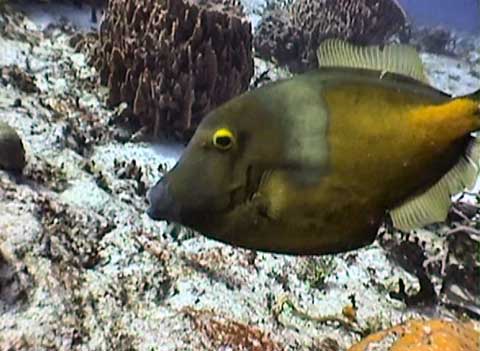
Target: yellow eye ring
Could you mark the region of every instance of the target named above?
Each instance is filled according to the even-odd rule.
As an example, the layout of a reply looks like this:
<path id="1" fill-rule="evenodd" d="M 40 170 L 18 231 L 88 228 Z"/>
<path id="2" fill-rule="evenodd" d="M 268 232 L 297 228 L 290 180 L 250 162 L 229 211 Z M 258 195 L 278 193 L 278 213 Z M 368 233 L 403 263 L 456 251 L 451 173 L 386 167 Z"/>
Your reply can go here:
<path id="1" fill-rule="evenodd" d="M 223 128 L 216 130 L 212 138 L 212 142 L 215 147 L 221 150 L 227 150 L 231 148 L 233 146 L 234 142 L 234 135 L 229 129 Z"/>

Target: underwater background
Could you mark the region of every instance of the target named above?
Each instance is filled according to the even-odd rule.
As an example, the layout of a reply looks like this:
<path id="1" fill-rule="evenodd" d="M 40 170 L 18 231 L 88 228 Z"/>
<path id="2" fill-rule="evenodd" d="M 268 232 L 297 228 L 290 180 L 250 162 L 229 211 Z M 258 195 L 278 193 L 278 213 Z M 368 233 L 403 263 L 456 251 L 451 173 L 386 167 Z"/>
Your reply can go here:
<path id="1" fill-rule="evenodd" d="M 375 350 L 390 350 L 398 334 L 410 333 L 420 345 L 425 338 L 442 349 L 473 351 L 479 350 L 480 300 L 480 184 L 455 197 L 447 221 L 406 233 L 384 226 L 373 244 L 357 250 L 333 255 L 295 257 L 236 248 L 207 238 L 183 226 L 148 218 L 146 192 L 176 163 L 200 121 L 209 111 L 243 92 L 316 68 L 314 50 L 325 37 L 340 37 L 362 45 L 402 42 L 417 48 L 432 86 L 457 97 L 480 89 L 480 2 L 471 0 L 328 1 L 316 0 L 255 1 L 152 0 L 0 1 L 0 350 L 365 350 L 370 340 L 353 346 L 372 333 L 380 332 Z M 399 339 L 396 350 L 409 350 L 407 342 Z"/>
<path id="2" fill-rule="evenodd" d="M 416 24 L 434 26 L 438 25 L 457 30 L 473 33 L 478 32 L 480 28 L 479 13 L 480 15 L 480 3 L 476 0 L 461 0 L 457 1 L 443 0 L 433 2 L 428 0 L 400 0 L 400 2 Z"/>

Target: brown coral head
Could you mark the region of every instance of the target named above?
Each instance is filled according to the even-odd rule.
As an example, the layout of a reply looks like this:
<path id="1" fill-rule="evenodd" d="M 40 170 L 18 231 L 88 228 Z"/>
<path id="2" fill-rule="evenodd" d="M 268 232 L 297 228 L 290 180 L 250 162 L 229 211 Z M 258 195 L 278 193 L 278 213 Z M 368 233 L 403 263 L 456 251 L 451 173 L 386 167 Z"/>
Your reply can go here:
<path id="1" fill-rule="evenodd" d="M 169 0 L 165 1 L 147 0 L 140 2 L 133 0 L 110 0 L 100 32 L 99 44 L 95 51 L 95 64 L 100 72 L 101 82 L 109 87 L 108 103 L 113 106 L 126 101 L 136 120 L 155 136 L 166 134 L 188 138 L 204 116 L 215 107 L 246 90 L 253 74 L 252 43 L 251 24 L 245 19 L 243 8 L 238 0 Z"/>
<path id="2" fill-rule="evenodd" d="M 406 30 L 407 22 L 405 12 L 396 0 L 294 0 L 291 5 L 280 7 L 269 7 L 264 14 L 255 39 L 255 49 L 263 57 L 267 59 L 273 58 L 281 64 L 285 64 L 294 72 L 300 72 L 316 67 L 315 52 L 322 41 L 328 38 L 339 38 L 363 45 L 383 44 L 396 34 L 400 35 Z"/>

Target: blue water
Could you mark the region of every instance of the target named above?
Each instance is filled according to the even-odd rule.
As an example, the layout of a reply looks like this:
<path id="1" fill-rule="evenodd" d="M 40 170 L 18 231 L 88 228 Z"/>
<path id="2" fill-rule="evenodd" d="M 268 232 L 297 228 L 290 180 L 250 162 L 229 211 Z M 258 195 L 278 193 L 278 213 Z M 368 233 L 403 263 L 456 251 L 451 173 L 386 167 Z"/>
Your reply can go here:
<path id="1" fill-rule="evenodd" d="M 470 32 L 480 32 L 480 0 L 397 0 L 403 7 L 409 16 L 415 24 L 432 26 L 441 25 L 451 29 Z M 34 2 L 36 1 L 19 1 L 21 9 L 30 13 L 39 22 L 44 26 L 48 25 L 53 19 L 58 19 L 58 17 L 65 17 L 72 21 L 78 28 L 89 29 L 94 25 L 90 22 L 90 9 L 86 6 L 81 10 L 71 4 L 56 4 L 52 13 L 52 6 L 48 6 L 49 14 L 45 14 L 45 4 Z M 245 7 L 251 11 L 265 3 L 265 0 L 241 0 Z M 258 16 L 253 16 L 252 20 L 255 27 L 258 21 Z"/>
<path id="2" fill-rule="evenodd" d="M 480 0 L 399 0 L 410 18 L 411 17 L 415 24 L 433 26 L 438 25 L 442 25 L 448 28 L 461 31 L 476 32 L 480 31 Z"/>

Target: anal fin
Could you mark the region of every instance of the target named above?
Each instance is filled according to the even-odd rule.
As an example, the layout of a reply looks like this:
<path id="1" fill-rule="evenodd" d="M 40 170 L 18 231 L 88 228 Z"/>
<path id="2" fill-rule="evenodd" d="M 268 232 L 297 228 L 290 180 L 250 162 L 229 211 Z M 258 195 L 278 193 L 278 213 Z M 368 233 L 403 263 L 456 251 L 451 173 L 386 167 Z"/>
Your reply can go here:
<path id="1" fill-rule="evenodd" d="M 465 156 L 462 157 L 458 163 L 435 184 L 425 192 L 408 200 L 398 207 L 390 211 L 390 215 L 392 219 L 394 227 L 405 231 L 421 227 L 432 223 L 444 221 L 447 217 L 448 211 L 451 205 L 451 196 L 456 194 L 462 191 L 466 188 L 470 188 L 474 186 L 480 171 L 480 139 L 474 138 L 469 146 Z"/>

